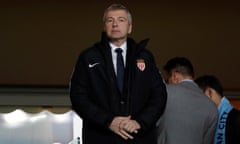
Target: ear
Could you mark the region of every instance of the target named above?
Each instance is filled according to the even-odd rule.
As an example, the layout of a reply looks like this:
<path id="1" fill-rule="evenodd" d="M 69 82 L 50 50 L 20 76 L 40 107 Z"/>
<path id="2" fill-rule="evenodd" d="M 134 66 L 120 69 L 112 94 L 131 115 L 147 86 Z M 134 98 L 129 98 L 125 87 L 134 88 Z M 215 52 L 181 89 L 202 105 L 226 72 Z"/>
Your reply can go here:
<path id="1" fill-rule="evenodd" d="M 178 75 L 180 74 L 174 70 L 173 70 L 169 72 L 171 73 L 168 74 L 168 83 L 173 84 L 178 84 L 179 80 L 178 76 L 179 77 Z"/>
<path id="2" fill-rule="evenodd" d="M 183 78 L 182 74 L 176 71 L 173 71 L 172 73 L 173 77 L 172 75 L 173 79 L 173 80 L 175 83 L 179 83 Z"/>
<path id="3" fill-rule="evenodd" d="M 176 81 L 178 77 L 178 73 L 175 71 L 173 71 L 172 74 L 173 80 Z"/>
<path id="4" fill-rule="evenodd" d="M 206 87 L 205 93 L 204 91 L 205 95 L 207 95 L 211 100 L 213 96 L 213 94 L 212 96 L 213 92 L 213 89 L 208 87 L 207 89 Z"/>
<path id="5" fill-rule="evenodd" d="M 129 24 L 128 34 L 131 34 L 132 30 L 132 24 Z"/>

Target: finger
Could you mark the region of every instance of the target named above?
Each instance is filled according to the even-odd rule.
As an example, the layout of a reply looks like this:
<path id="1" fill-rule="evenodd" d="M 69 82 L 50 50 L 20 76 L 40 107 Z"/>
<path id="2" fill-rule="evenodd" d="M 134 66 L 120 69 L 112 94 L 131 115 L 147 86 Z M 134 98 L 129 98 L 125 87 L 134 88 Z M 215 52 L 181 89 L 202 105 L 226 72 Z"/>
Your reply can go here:
<path id="1" fill-rule="evenodd" d="M 127 123 L 124 127 L 125 130 L 131 133 L 135 131 L 136 129 L 137 131 L 137 126 L 133 121 L 129 121 L 129 123 Z"/>
<path id="2" fill-rule="evenodd" d="M 133 139 L 133 136 L 132 136 L 124 130 L 120 130 L 120 133 L 126 137 L 130 139 Z"/>
<path id="3" fill-rule="evenodd" d="M 138 129 L 136 127 L 132 127 L 127 130 L 127 131 L 131 133 L 134 133 L 132 132 L 137 133 L 138 131 Z"/>
<path id="4" fill-rule="evenodd" d="M 116 133 L 123 138 L 123 139 L 128 140 L 128 137 L 123 134 L 120 132 Z"/>
<path id="5" fill-rule="evenodd" d="M 116 133 L 124 139 L 127 140 L 128 138 L 128 136 L 127 136 L 121 132 L 119 131 Z"/>
<path id="6" fill-rule="evenodd" d="M 122 129 L 128 125 L 129 120 L 123 120 L 119 123 L 119 127 L 122 128 Z"/>
<path id="7" fill-rule="evenodd" d="M 127 131 L 128 132 L 132 133 L 135 129 L 132 125 L 128 124 L 126 125 L 125 125 L 123 129 Z"/>

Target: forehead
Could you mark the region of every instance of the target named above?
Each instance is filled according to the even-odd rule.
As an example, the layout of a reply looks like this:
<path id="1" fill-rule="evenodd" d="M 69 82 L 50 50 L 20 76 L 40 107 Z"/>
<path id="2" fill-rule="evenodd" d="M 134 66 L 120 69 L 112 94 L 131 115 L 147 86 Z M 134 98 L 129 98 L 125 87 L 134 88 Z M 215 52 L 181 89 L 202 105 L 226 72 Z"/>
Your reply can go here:
<path id="1" fill-rule="evenodd" d="M 109 10 L 106 14 L 106 18 L 115 17 L 123 17 L 127 18 L 127 11 L 125 10 Z"/>

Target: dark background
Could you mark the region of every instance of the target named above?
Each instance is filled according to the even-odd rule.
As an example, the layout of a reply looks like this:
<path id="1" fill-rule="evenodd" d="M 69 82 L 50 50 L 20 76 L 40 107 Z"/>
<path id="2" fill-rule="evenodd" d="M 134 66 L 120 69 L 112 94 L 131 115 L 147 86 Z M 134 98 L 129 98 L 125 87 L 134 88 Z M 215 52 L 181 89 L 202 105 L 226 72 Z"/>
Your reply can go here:
<path id="1" fill-rule="evenodd" d="M 8 0 L 4 1 L 0 1 L 0 85 L 5 86 L 22 86 L 26 85 L 31 86 L 68 86 L 72 71 L 77 58 L 80 52 L 100 39 L 100 34 L 102 30 L 102 15 L 106 7 L 113 3 L 121 3 L 127 6 L 131 10 L 133 17 L 133 32 L 131 36 L 138 41 L 146 38 L 150 38 L 148 47 L 154 54 L 159 68 L 163 72 L 162 68 L 168 59 L 177 56 L 184 56 L 190 59 L 195 67 L 196 77 L 205 74 L 212 74 L 217 76 L 223 83 L 225 90 L 240 90 L 240 80 L 239 76 L 240 70 L 239 50 L 240 46 L 240 3 L 236 1 L 208 1 L 204 0 L 200 1 L 156 1 L 150 0 L 146 1 L 128 0 L 117 1 L 103 0 L 90 0 L 86 1 L 68 0 Z"/>

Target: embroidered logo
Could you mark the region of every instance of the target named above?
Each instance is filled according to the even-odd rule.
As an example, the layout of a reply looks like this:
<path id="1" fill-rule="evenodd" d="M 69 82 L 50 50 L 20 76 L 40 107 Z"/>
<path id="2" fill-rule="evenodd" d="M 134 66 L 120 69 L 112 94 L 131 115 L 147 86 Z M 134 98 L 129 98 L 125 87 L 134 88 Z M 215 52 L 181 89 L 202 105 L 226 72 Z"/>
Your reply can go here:
<path id="1" fill-rule="evenodd" d="M 146 67 L 145 64 L 144 59 L 137 59 L 137 68 L 138 66 L 139 70 L 144 71 Z"/>
<path id="2" fill-rule="evenodd" d="M 90 67 L 88 68 L 92 68 L 97 65 L 101 63 L 94 63 L 92 64 L 87 65 Z"/>

